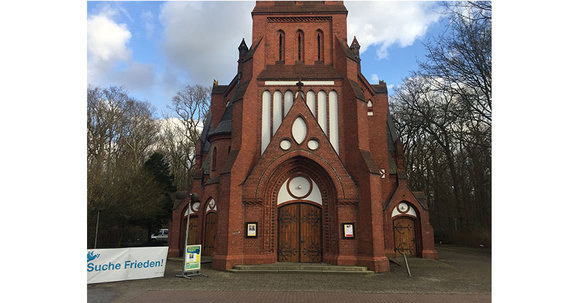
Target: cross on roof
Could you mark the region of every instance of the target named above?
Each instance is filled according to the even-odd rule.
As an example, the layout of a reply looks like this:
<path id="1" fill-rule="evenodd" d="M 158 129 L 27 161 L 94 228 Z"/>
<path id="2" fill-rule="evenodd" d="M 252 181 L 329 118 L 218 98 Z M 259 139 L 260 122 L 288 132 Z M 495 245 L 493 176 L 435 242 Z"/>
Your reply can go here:
<path id="1" fill-rule="evenodd" d="M 299 78 L 299 80 L 296 84 L 297 87 L 298 85 L 298 90 L 301 91 L 302 91 L 302 86 L 304 86 L 304 84 L 301 80 L 301 78 Z"/>

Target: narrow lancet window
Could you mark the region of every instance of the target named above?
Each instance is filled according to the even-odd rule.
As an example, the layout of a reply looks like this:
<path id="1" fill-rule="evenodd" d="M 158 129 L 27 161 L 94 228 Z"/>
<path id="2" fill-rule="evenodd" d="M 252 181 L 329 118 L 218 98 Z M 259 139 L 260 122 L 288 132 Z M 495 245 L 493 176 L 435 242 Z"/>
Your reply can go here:
<path id="1" fill-rule="evenodd" d="M 317 30 L 317 61 L 322 62 L 324 61 L 324 42 L 323 33 L 321 30 Z"/>
<path id="2" fill-rule="evenodd" d="M 301 36 L 299 36 L 298 39 L 298 59 L 300 62 L 301 58 Z"/>
<path id="3" fill-rule="evenodd" d="M 300 29 L 297 33 L 297 37 L 298 53 L 298 61 L 304 61 L 304 35 L 302 31 Z"/>
<path id="4" fill-rule="evenodd" d="M 216 170 L 217 164 L 217 149 L 218 148 L 214 147 L 212 155 L 212 170 Z"/>
<path id="5" fill-rule="evenodd" d="M 278 53 L 278 60 L 279 62 L 283 62 L 285 58 L 285 39 L 284 32 L 280 30 L 279 32 L 278 30 L 278 42 L 279 46 Z"/>
<path id="6" fill-rule="evenodd" d="M 320 35 L 317 36 L 318 48 L 318 61 L 321 61 L 320 42 Z"/>

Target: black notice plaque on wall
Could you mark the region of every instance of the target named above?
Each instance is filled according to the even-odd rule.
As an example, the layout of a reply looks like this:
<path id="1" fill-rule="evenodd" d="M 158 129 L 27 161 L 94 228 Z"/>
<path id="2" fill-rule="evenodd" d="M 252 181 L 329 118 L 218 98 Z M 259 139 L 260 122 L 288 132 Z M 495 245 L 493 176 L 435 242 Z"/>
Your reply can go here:
<path id="1" fill-rule="evenodd" d="M 246 226 L 245 231 L 246 229 L 245 236 L 248 238 L 253 238 L 257 237 L 258 233 L 258 222 L 246 222 Z"/>
<path id="2" fill-rule="evenodd" d="M 354 239 L 355 237 L 355 228 L 354 223 L 342 223 L 342 228 L 343 238 L 346 239 Z"/>

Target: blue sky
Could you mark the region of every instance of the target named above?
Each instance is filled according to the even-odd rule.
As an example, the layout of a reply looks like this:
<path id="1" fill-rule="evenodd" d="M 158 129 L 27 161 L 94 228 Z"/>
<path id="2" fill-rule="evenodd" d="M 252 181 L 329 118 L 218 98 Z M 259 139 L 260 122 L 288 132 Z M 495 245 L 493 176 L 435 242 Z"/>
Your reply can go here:
<path id="1" fill-rule="evenodd" d="M 197 84 L 210 86 L 214 78 L 221 83 L 228 83 L 236 73 L 237 48 L 242 38 L 251 42 L 251 11 L 255 3 L 248 1 L 226 2 L 176 2 L 129 1 L 125 2 L 87 2 L 87 57 L 88 85 L 106 87 L 113 85 L 122 86 L 137 99 L 150 102 L 155 108 L 158 117 L 171 113 L 167 108 L 172 96 L 187 84 Z M 346 1 L 345 5 L 349 11 L 348 20 L 348 39 L 350 43 L 355 35 L 361 46 L 362 72 L 372 84 L 384 79 L 390 89 L 399 85 L 406 76 L 417 67 L 417 60 L 421 60 L 426 53 L 422 41 L 439 33 L 443 27 L 437 2 L 405 2 L 383 1 L 378 2 Z"/>

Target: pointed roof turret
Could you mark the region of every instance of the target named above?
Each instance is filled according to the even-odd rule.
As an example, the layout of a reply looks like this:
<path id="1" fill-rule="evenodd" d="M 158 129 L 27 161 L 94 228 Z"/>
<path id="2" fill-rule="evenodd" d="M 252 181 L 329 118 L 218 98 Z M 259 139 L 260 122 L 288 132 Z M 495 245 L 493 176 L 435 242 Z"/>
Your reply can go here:
<path id="1" fill-rule="evenodd" d="M 245 38 L 244 40 L 243 38 L 238 48 L 239 52 L 239 57 L 242 58 L 243 58 L 248 51 L 248 48 L 245 42 Z"/>
<path id="2" fill-rule="evenodd" d="M 354 36 L 353 40 L 350 46 L 350 48 L 353 52 L 357 58 L 360 58 L 359 52 L 360 48 L 360 44 L 358 42 L 356 38 L 356 36 Z"/>
<path id="3" fill-rule="evenodd" d="M 354 36 L 353 40 L 350 47 L 352 49 L 360 49 L 360 43 L 359 45 L 357 38 L 356 40 L 356 36 Z"/>

